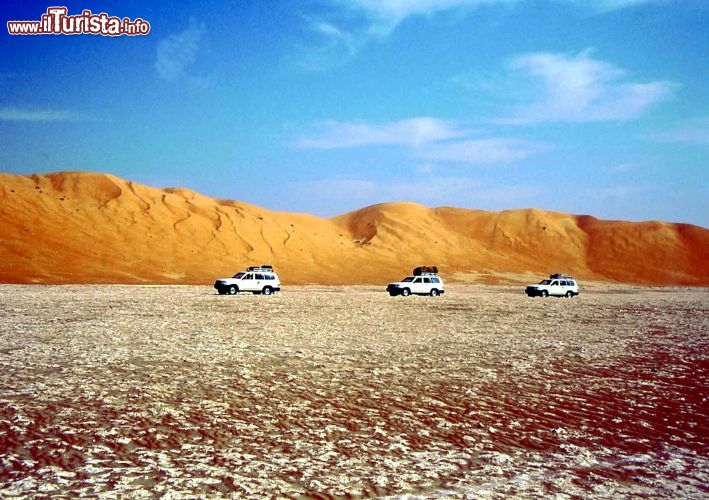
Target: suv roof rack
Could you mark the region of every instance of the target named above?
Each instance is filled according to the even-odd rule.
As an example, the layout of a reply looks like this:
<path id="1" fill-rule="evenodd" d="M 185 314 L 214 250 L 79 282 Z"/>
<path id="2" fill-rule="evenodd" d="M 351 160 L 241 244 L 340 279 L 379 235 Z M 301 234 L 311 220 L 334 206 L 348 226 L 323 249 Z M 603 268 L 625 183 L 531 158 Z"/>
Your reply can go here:
<path id="1" fill-rule="evenodd" d="M 263 265 L 259 266 L 249 266 L 246 271 L 255 272 L 253 271 L 268 272 L 272 272 L 273 270 L 273 266 L 271 265 Z"/>
<path id="2" fill-rule="evenodd" d="M 560 273 L 550 274 L 550 279 L 573 279 L 573 276 L 566 274 Z"/>

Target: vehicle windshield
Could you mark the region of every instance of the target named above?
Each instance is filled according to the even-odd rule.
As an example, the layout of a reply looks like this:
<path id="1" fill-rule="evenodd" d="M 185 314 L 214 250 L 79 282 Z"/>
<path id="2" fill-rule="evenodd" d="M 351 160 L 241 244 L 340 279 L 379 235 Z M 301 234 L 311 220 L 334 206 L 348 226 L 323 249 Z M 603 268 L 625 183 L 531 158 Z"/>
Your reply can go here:
<path id="1" fill-rule="evenodd" d="M 402 282 L 412 282 L 414 278 L 415 277 L 407 277 L 403 279 Z"/>
<path id="2" fill-rule="evenodd" d="M 244 272 L 240 272 L 236 274 L 233 277 L 233 278 L 238 279 L 242 277 L 245 273 Z"/>
<path id="3" fill-rule="evenodd" d="M 550 280 L 546 279 L 547 280 L 543 280 L 538 284 L 543 285 L 548 285 L 552 282 Z"/>

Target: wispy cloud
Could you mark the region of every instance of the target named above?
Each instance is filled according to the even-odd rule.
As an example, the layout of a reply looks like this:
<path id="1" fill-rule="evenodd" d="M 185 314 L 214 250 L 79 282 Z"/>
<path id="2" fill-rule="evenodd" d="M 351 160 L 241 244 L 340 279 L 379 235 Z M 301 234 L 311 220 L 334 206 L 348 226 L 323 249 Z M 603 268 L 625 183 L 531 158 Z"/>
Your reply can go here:
<path id="1" fill-rule="evenodd" d="M 190 17 L 188 28 L 182 32 L 174 34 L 160 41 L 157 48 L 157 55 L 155 65 L 156 71 L 161 78 L 168 81 L 186 80 L 192 83 L 204 84 L 209 80 L 205 77 L 199 77 L 192 75 L 187 72 L 188 67 L 196 61 L 201 39 L 206 30 L 205 26 Z"/>
<path id="2" fill-rule="evenodd" d="M 514 162 L 551 149 L 550 145 L 542 143 L 502 137 L 475 137 L 477 132 L 465 128 L 454 122 L 428 117 L 419 117 L 406 120 L 375 124 L 360 121 L 354 122 L 329 122 L 315 126 L 308 136 L 293 143 L 297 147 L 311 149 L 341 149 L 381 145 L 409 147 L 415 156 L 424 160 L 455 162 L 470 164 L 486 164 Z"/>
<path id="3" fill-rule="evenodd" d="M 653 135 L 652 139 L 667 143 L 676 143 L 700 146 L 704 146 L 709 145 L 709 116 L 688 120 L 671 130 Z"/>
<path id="4" fill-rule="evenodd" d="M 89 117 L 83 117 L 76 113 L 68 111 L 53 110 L 49 109 L 37 110 L 24 109 L 15 107 L 5 107 L 0 109 L 0 121 L 13 121 L 36 122 L 76 121 L 90 121 Z"/>
<path id="5" fill-rule="evenodd" d="M 621 199 L 632 198 L 648 191 L 648 187 L 638 186 L 613 186 L 609 187 L 604 187 L 585 190 L 587 195 L 595 198 L 614 199 Z"/>
<path id="6" fill-rule="evenodd" d="M 428 17 L 452 11 L 465 12 L 484 6 L 513 6 L 517 4 L 530 3 L 530 0 L 329 0 L 338 14 L 347 13 L 340 26 L 329 20 L 310 21 L 310 30 L 321 38 L 321 45 L 311 47 L 301 66 L 310 69 L 323 69 L 339 66 L 356 56 L 360 49 L 374 39 L 382 40 L 392 34 L 406 19 L 418 16 Z M 546 0 L 552 2 L 569 4 L 601 13 L 648 4 L 665 2 L 668 0 Z"/>
<path id="7" fill-rule="evenodd" d="M 407 18 L 415 16 L 431 16 L 445 11 L 469 9 L 486 5 L 508 5 L 530 3 L 530 0 L 333 0 L 336 5 L 341 5 L 366 17 L 371 21 L 372 31 L 382 34 L 388 34 L 398 25 Z M 605 11 L 617 10 L 646 4 L 666 2 L 668 0 L 550 0 L 559 3 L 575 4 L 596 10 Z"/>
<path id="8" fill-rule="evenodd" d="M 421 156 L 427 159 L 473 164 L 511 163 L 549 150 L 552 146 L 547 144 L 516 139 L 515 138 L 492 138 L 472 139 L 461 141 L 434 144 L 423 152 Z"/>
<path id="9" fill-rule="evenodd" d="M 453 10 L 470 9 L 487 4 L 513 4 L 520 0 L 330 0 L 335 9 L 332 18 L 309 19 L 310 31 L 318 37 L 317 44 L 307 49 L 301 57 L 300 66 L 307 69 L 321 70 L 341 66 L 357 55 L 361 49 L 373 40 L 384 40 L 406 19 L 415 16 L 431 16 L 435 14 Z M 331 20 L 335 17 L 339 18 L 338 22 Z"/>
<path id="10" fill-rule="evenodd" d="M 293 184 L 288 188 L 299 197 L 305 196 L 309 199 L 317 199 L 321 204 L 320 212 L 324 215 L 334 215 L 378 203 L 390 201 L 405 201 L 419 203 L 430 207 L 443 206 L 451 206 L 500 210 L 516 206 L 534 206 L 544 189 L 539 187 L 510 184 L 504 185 L 491 185 L 474 178 L 457 176 L 413 175 L 412 178 L 404 179 L 400 178 L 381 181 L 358 178 L 328 178 Z"/>
<path id="11" fill-rule="evenodd" d="M 625 173 L 637 170 L 641 167 L 638 164 L 630 162 L 623 163 L 617 164 L 606 168 L 606 171 L 613 173 Z"/>
<path id="12" fill-rule="evenodd" d="M 410 119 L 378 124 L 368 123 L 363 121 L 343 122 L 331 121 L 316 125 L 312 136 L 297 141 L 296 145 L 303 148 L 328 149 L 348 148 L 373 145 L 408 145 L 413 146 L 460 137 L 470 133 L 458 128 L 455 124 L 439 119 L 428 117 L 418 117 Z"/>
<path id="13" fill-rule="evenodd" d="M 628 120 L 639 116 L 655 104 L 672 96 L 679 85 L 669 81 L 631 82 L 626 71 L 610 63 L 590 57 L 592 50 L 588 49 L 576 55 L 544 52 L 525 54 L 512 59 L 508 65 L 508 86 L 519 88 L 517 99 L 528 101 L 517 106 L 511 115 L 497 122 L 511 124 L 528 124 L 546 122 L 586 122 Z"/>
<path id="14" fill-rule="evenodd" d="M 379 34 L 388 34 L 400 23 L 407 18 L 420 15 L 429 16 L 442 12 L 457 9 L 477 7 L 486 4 L 508 4 L 517 3 L 519 0 L 347 0 L 340 3 L 355 11 L 359 12 L 372 21 L 370 31 Z"/>
<path id="15" fill-rule="evenodd" d="M 571 2 L 582 6 L 591 8 L 602 12 L 623 9 L 648 4 L 654 4 L 667 3 L 668 0 L 571 0 Z M 558 2 L 569 2 L 569 0 L 555 0 Z"/>
<path id="16" fill-rule="evenodd" d="M 386 182 L 378 182 L 371 180 L 356 178 L 327 178 L 304 183 L 299 183 L 293 188 L 301 196 L 305 195 L 321 200 L 324 205 L 354 208 L 385 201 L 410 201 L 427 205 L 451 204 L 453 199 L 459 204 L 470 196 L 471 190 L 480 189 L 480 183 L 474 179 L 462 177 L 446 177 L 424 176 L 411 179 L 391 179 Z"/>
<path id="17" fill-rule="evenodd" d="M 301 68 L 309 70 L 325 70 L 341 66 L 355 56 L 362 44 L 366 43 L 367 36 L 343 29 L 330 22 L 319 20 L 310 20 L 309 25 L 310 32 L 314 35 L 316 40 L 312 46 L 306 47 L 300 47 L 300 53 L 298 64 Z"/>

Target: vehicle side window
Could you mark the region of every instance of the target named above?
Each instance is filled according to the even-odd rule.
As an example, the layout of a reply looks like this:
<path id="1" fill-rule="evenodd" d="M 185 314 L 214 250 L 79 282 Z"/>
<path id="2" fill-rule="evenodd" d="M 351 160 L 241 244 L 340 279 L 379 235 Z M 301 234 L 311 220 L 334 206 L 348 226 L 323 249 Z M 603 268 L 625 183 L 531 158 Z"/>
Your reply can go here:
<path id="1" fill-rule="evenodd" d="M 263 277 L 267 280 L 274 280 L 276 276 L 267 274 Z"/>
<path id="2" fill-rule="evenodd" d="M 434 278 L 431 278 L 431 282 L 434 283 L 440 283 L 440 279 L 436 277 L 432 277 Z"/>
<path id="3" fill-rule="evenodd" d="M 422 281 L 422 279 L 420 278 L 415 278 L 414 281 L 414 283 L 421 283 Z"/>
<path id="4" fill-rule="evenodd" d="M 557 281 L 552 281 L 551 286 L 558 286 L 559 284 L 559 282 Z"/>
<path id="5" fill-rule="evenodd" d="M 264 278 L 263 279 L 263 274 L 255 274 L 255 279 L 258 280 L 263 280 Z"/>
<path id="6" fill-rule="evenodd" d="M 242 279 L 247 280 L 253 279 L 253 275 L 249 273 L 250 274 L 248 274 Z"/>
<path id="7" fill-rule="evenodd" d="M 426 283 L 431 283 L 431 279 L 427 277 L 425 278 L 423 278 L 423 282 Z"/>

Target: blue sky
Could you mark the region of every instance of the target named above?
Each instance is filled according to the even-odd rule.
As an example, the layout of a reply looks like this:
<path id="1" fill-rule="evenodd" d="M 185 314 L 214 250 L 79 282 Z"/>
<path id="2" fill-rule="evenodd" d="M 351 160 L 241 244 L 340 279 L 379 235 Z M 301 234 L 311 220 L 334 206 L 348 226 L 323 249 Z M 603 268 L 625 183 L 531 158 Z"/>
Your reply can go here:
<path id="1" fill-rule="evenodd" d="M 64 2 L 70 16 L 89 11 L 150 22 L 150 33 L 142 36 L 58 35 L 11 36 L 5 27 L 0 38 L 0 171 L 23 174 L 67 170 L 105 172 L 157 187 L 187 187 L 210 196 L 245 201 L 271 209 L 331 216 L 383 201 L 411 201 L 428 205 L 493 210 L 533 207 L 611 219 L 686 222 L 709 227 L 709 2 L 702 0 L 320 0 L 272 2 L 151 2 Z M 39 21 L 53 3 L 9 0 L 2 8 L 4 21 Z"/>

